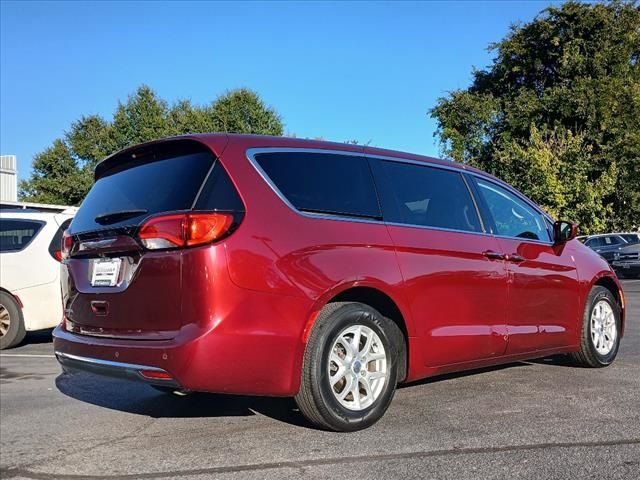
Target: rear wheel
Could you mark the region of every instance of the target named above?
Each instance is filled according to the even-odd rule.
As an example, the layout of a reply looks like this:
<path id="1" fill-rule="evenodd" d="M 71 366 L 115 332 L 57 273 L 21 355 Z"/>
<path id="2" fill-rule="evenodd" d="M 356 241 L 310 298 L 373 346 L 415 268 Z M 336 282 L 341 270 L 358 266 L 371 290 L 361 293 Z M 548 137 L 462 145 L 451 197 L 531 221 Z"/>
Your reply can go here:
<path id="1" fill-rule="evenodd" d="M 620 330 L 621 326 L 620 309 L 616 300 L 613 295 L 608 289 L 601 286 L 595 286 L 591 291 L 587 300 L 583 317 L 580 351 L 571 355 L 575 362 L 581 366 L 598 368 L 610 365 L 617 355 L 620 339 Z"/>
<path id="2" fill-rule="evenodd" d="M 295 399 L 301 411 L 309 421 L 322 428 L 337 431 L 353 431 L 368 427 L 381 418 L 387 409 L 393 397 L 398 379 L 399 362 L 404 360 L 404 338 L 397 325 L 369 306 L 358 303 L 335 303 L 327 305 L 318 317 L 308 339 L 303 362 L 301 388 Z"/>
<path id="3" fill-rule="evenodd" d="M 4 292 L 0 292 L 0 350 L 12 347 L 22 342 L 26 334 L 22 313 L 19 306 L 12 296 Z"/>

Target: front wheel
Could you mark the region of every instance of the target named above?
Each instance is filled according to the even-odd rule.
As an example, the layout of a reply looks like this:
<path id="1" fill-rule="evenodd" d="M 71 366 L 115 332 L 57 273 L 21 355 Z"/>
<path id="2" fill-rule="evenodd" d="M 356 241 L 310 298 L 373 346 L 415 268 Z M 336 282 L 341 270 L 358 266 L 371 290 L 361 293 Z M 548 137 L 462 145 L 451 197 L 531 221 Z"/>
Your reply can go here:
<path id="1" fill-rule="evenodd" d="M 334 303 L 327 305 L 319 315 L 309 336 L 304 356 L 300 391 L 295 399 L 301 411 L 309 421 L 321 428 L 337 431 L 354 431 L 368 427 L 381 418 L 387 409 L 393 397 L 398 379 L 399 362 L 404 361 L 404 337 L 396 324 L 366 304 L 355 303 Z"/>
<path id="2" fill-rule="evenodd" d="M 572 355 L 573 360 L 580 366 L 597 368 L 610 365 L 617 355 L 619 347 L 621 326 L 621 319 L 620 308 L 614 296 L 608 289 L 601 286 L 595 286 L 591 291 L 587 300 L 583 317 L 581 341 L 580 350 Z"/>

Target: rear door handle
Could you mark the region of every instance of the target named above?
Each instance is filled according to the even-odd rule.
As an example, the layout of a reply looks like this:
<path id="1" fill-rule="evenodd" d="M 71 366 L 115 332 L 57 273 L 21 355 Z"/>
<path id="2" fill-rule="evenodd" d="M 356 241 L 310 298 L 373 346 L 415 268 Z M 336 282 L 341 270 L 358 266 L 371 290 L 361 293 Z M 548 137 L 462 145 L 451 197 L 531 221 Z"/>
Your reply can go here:
<path id="1" fill-rule="evenodd" d="M 491 250 L 483 251 L 483 255 L 487 258 L 491 260 L 502 260 L 506 257 L 502 254 Z"/>
<path id="2" fill-rule="evenodd" d="M 525 261 L 525 258 L 517 254 L 508 254 L 510 255 L 505 255 L 505 259 L 508 261 L 515 263 L 520 263 Z"/>

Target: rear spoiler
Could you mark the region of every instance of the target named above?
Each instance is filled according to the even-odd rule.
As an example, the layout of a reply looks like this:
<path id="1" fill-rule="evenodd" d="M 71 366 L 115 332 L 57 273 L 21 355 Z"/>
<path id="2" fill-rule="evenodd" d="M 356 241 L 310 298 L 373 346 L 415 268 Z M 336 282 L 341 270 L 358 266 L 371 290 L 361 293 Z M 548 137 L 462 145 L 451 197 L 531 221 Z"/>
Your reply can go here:
<path id="1" fill-rule="evenodd" d="M 202 152 L 213 152 L 216 156 L 220 156 L 228 141 L 227 134 L 216 134 L 212 135 L 193 135 L 164 138 L 128 147 L 107 157 L 96 165 L 94 175 L 94 180 L 128 169 L 135 165 L 151 162 L 183 154 Z"/>

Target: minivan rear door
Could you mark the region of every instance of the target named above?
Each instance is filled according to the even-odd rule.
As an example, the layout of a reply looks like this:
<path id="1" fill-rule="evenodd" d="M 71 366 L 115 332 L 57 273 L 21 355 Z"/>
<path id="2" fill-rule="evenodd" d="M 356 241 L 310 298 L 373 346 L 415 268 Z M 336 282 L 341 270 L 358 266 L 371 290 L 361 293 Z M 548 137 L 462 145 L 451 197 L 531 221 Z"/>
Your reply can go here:
<path id="1" fill-rule="evenodd" d="M 507 285 L 506 268 L 499 254 L 499 245 L 494 237 L 485 233 L 479 214 L 464 177 L 460 171 L 422 164 L 372 159 L 377 185 L 381 198 L 384 218 L 395 246 L 413 318 L 417 329 L 425 366 L 434 367 L 495 357 L 504 353 L 506 346 L 506 326 Z"/>
<path id="2" fill-rule="evenodd" d="M 182 256 L 181 250 L 146 251 L 137 238 L 139 227 L 151 217 L 168 213 L 190 211 L 216 164 L 216 156 L 209 148 L 194 140 L 173 140 L 138 147 L 123 152 L 104 161 L 96 170 L 96 182 L 79 209 L 68 230 L 73 245 L 65 261 L 62 276 L 64 305 L 68 328 L 76 333 L 121 338 L 144 339 L 162 339 L 174 337 L 182 325 L 181 304 L 182 278 L 181 274 Z"/>

